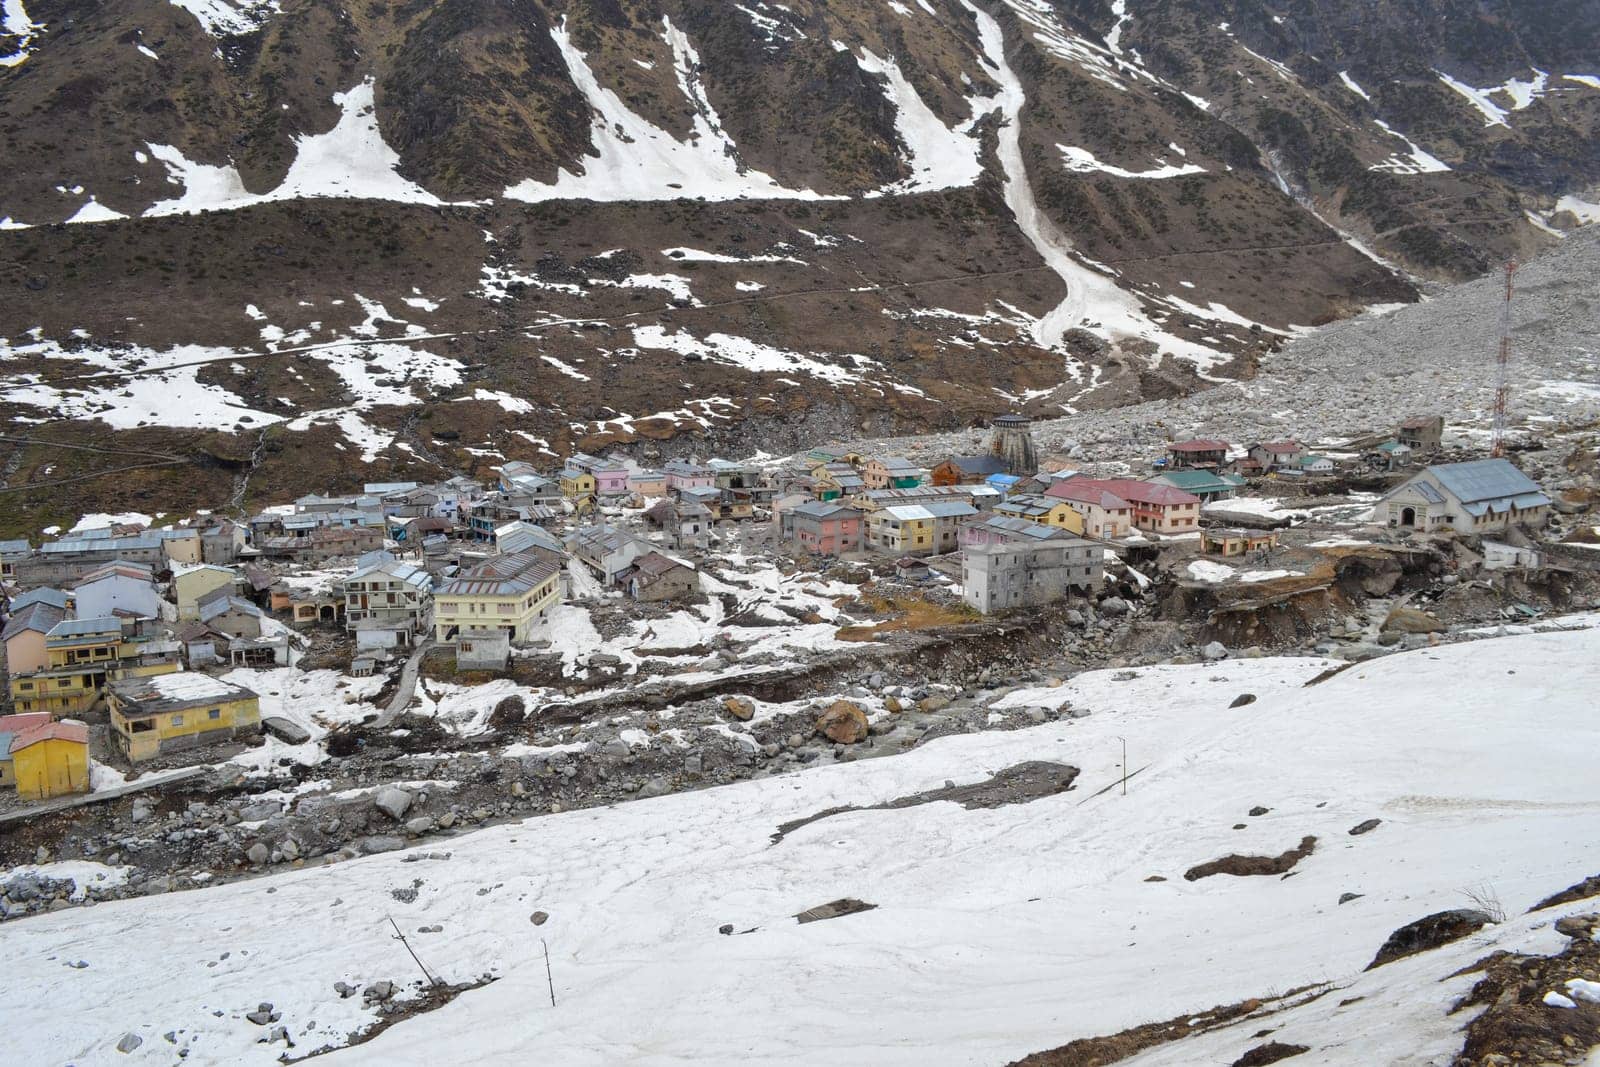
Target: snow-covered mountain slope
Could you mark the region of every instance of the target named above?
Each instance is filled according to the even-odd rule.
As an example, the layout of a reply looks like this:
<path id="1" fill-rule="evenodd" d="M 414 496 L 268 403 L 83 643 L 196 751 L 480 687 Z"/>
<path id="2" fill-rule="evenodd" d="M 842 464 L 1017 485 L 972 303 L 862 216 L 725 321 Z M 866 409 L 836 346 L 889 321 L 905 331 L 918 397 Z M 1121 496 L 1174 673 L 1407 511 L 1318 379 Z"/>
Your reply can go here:
<path id="1" fill-rule="evenodd" d="M 1014 732 L 942 738 L 907 754 L 483 830 L 453 842 L 170 897 L 132 899 L 6 925 L 0 960 L 12 988 L 0 1059 L 114 1063 L 272 1063 L 286 1050 L 244 1014 L 270 1001 L 300 1053 L 345 1040 L 375 1018 L 359 995 L 342 1000 L 333 985 L 421 979 L 387 922 L 391 915 L 429 969 L 449 982 L 498 979 L 334 1056 L 334 1062 L 436 1062 L 992 1064 L 1079 1038 L 1322 982 L 1350 988 L 1284 1017 L 1284 1038 L 1312 1046 L 1302 1063 L 1442 1063 L 1471 1014 L 1446 1015 L 1471 978 L 1436 981 L 1493 943 L 1550 949 L 1522 910 L 1593 872 L 1600 819 L 1591 766 L 1600 731 L 1590 714 L 1600 630 L 1503 637 L 1391 656 L 1323 678 L 1324 660 L 1265 659 L 1084 674 L 1057 688 L 1013 694 L 1007 703 L 1068 701 L 1090 715 Z M 845 805 L 866 806 L 988 776 L 1029 759 L 1081 768 L 1073 790 L 1003 807 L 968 809 L 949 802 L 831 814 L 771 840 L 781 824 Z M 1497 894 L 1513 917 L 1456 949 L 1360 974 L 1391 930 L 1426 914 L 1462 904 L 1471 887 Z M 1191 867 L 1232 853 L 1277 855 L 1312 836 L 1316 847 L 1285 876 L 1183 878 Z M 1151 1055 L 1150 1063 L 1227 1064 L 1250 1046 L 1249 1025 Z M 848 896 L 876 909 L 800 925 L 797 913 Z M 113 1049 L 130 1032 L 144 1040 L 127 1055 Z M 1334 1004 L 1360 992 L 1368 999 L 1340 1015 Z M 1381 825 L 1357 837 L 1348 831 L 1374 817 Z M 1122 739 L 1130 774 L 1122 796 Z"/>

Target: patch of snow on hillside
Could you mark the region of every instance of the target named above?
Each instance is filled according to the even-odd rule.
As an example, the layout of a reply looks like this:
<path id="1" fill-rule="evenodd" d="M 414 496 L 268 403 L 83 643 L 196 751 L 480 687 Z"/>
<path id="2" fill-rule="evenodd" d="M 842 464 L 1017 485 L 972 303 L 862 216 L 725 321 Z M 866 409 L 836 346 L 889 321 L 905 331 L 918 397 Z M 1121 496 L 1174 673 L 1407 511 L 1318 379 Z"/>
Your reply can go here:
<path id="1" fill-rule="evenodd" d="M 259 28 L 268 18 L 280 12 L 280 0 L 170 0 L 173 4 L 191 13 L 210 36 L 218 38 L 249 33 Z"/>
<path id="2" fill-rule="evenodd" d="M 784 42 L 806 39 L 806 35 L 800 28 L 778 18 L 764 13 L 747 4 L 733 3 L 734 8 L 748 17 L 766 41 L 769 49 L 780 48 Z M 767 5 L 760 0 L 751 0 L 751 4 L 763 7 L 771 6 L 783 12 L 792 14 L 792 9 L 778 4 Z"/>
<path id="3" fill-rule="evenodd" d="M 1076 65 L 1093 78 L 1119 90 L 1126 90 L 1125 79 L 1133 76 L 1159 85 L 1158 80 L 1141 66 L 1123 57 L 1120 46 L 1113 48 L 1109 37 L 1105 44 L 1096 43 L 1069 31 L 1062 24 L 1055 8 L 1046 0 L 1006 0 L 1007 5 L 1030 31 L 1036 43 L 1053 56 Z M 1114 33 L 1120 37 L 1120 21 Z"/>
<path id="4" fill-rule="evenodd" d="M 1066 169 L 1073 172 L 1086 173 L 1098 172 L 1126 178 L 1161 179 L 1201 173 L 1206 173 L 1205 168 L 1193 163 L 1170 164 L 1163 160 L 1156 160 L 1157 166 L 1149 170 L 1132 171 L 1099 161 L 1090 151 L 1079 147 L 1057 144 L 1058 150 L 1062 153 Z"/>
<path id="5" fill-rule="evenodd" d="M 1217 583 L 1224 582 L 1232 578 L 1235 572 L 1232 568 L 1224 564 L 1208 560 L 1195 560 L 1186 565 L 1186 571 L 1190 578 L 1200 581 L 1211 583 Z"/>
<path id="6" fill-rule="evenodd" d="M 1570 212 L 1583 224 L 1600 222 L 1600 204 L 1591 203 L 1571 195 L 1565 195 L 1558 199 L 1555 210 L 1557 213 L 1565 211 Z"/>
<path id="7" fill-rule="evenodd" d="M 233 165 L 216 166 L 189 160 L 176 146 L 149 144 L 150 153 L 167 167 L 170 182 L 185 189 L 181 197 L 155 203 L 144 215 L 155 216 L 235 209 L 255 204 L 297 199 L 331 197 L 384 200 L 437 206 L 444 202 L 398 173 L 399 156 L 382 138 L 375 110 L 373 80 L 369 78 L 344 93 L 335 93 L 332 99 L 341 109 L 340 120 L 326 133 L 297 135 L 295 157 L 280 185 L 266 194 L 250 194 Z"/>
<path id="8" fill-rule="evenodd" d="M 880 58 L 863 46 L 854 54 L 862 71 L 882 77 L 884 95 L 894 107 L 896 132 L 906 151 L 906 163 L 910 176 L 876 193 L 905 193 L 933 191 L 972 185 L 982 173 L 981 147 L 973 132 L 977 119 L 993 109 L 994 101 L 976 97 L 968 102 L 973 114 L 966 122 L 954 128 L 947 127 L 927 105 L 915 88 L 905 77 L 894 57 Z"/>
<path id="9" fill-rule="evenodd" d="M 633 328 L 634 343 L 643 348 L 665 350 L 740 367 L 754 373 L 802 373 L 837 386 L 864 381 L 859 369 L 823 361 L 819 354 L 794 352 L 767 345 L 745 338 L 718 332 L 699 340 L 683 328 L 671 334 L 658 323 Z M 867 357 L 842 353 L 838 358 L 852 362 L 855 368 L 877 366 Z"/>
<path id="10" fill-rule="evenodd" d="M 680 141 L 629 109 L 615 91 L 600 85 L 584 54 L 573 44 L 564 21 L 550 31 L 573 82 L 588 102 L 593 117 L 590 132 L 593 154 L 582 158 L 579 174 L 559 169 L 555 183 L 546 184 L 530 179 L 506 189 L 506 197 L 533 202 L 560 199 L 587 199 L 599 201 L 648 201 L 697 198 L 725 200 L 748 198 L 826 199 L 809 189 L 788 189 L 766 174 L 739 164 L 736 147 L 725 131 L 699 80 L 699 58 L 688 38 L 663 18 L 664 36 L 672 50 L 679 89 L 694 117 L 688 140 Z"/>
<path id="11" fill-rule="evenodd" d="M 1127 0 L 1112 0 L 1110 7 L 1116 21 L 1105 37 L 1105 44 L 1112 53 L 1120 56 L 1122 52 L 1120 45 L 1121 36 L 1131 18 L 1127 11 Z"/>
<path id="12" fill-rule="evenodd" d="M 543 355 L 541 359 L 568 377 L 581 381 L 591 381 L 590 376 L 583 374 L 568 364 L 553 356 Z"/>
<path id="13" fill-rule="evenodd" d="M 1158 347 L 1151 363 L 1159 362 L 1162 351 L 1194 363 L 1202 377 L 1228 357 L 1214 349 L 1176 337 L 1159 328 L 1144 311 L 1137 297 L 1118 287 L 1110 270 L 1093 268 L 1081 260 L 1069 240 L 1039 206 L 1028 178 L 1020 143 L 1021 111 L 1027 103 L 1024 87 L 1006 57 L 1004 34 L 996 20 L 969 0 L 961 0 L 977 21 L 981 48 L 999 88 L 997 100 L 1005 120 L 998 132 L 998 155 L 1004 174 L 1003 194 L 1021 230 L 1048 266 L 1060 277 L 1068 290 L 1063 301 L 1035 322 L 1033 333 L 1040 346 L 1055 349 L 1068 329 L 1081 328 L 1113 342 L 1123 337 L 1136 337 L 1151 341 Z M 1025 0 L 1011 0 L 1013 8 Z"/>
<path id="14" fill-rule="evenodd" d="M 82 205 L 74 215 L 66 219 L 66 223 L 92 223 L 121 220 L 128 217 L 99 203 L 93 195 Z"/>
<path id="15" fill-rule="evenodd" d="M 791 263 L 801 265 L 808 265 L 805 261 L 791 256 L 775 254 L 763 254 L 740 256 L 701 250 L 683 246 L 661 249 L 662 255 L 675 260 L 690 262 L 702 262 L 731 264 L 754 263 Z"/>
<path id="16" fill-rule="evenodd" d="M 534 410 L 533 406 L 529 401 L 504 392 L 488 390 L 479 388 L 469 397 L 456 398 L 461 401 L 472 400 L 496 403 L 504 410 L 513 414 L 529 414 Z"/>
<path id="17" fill-rule="evenodd" d="M 1271 68 L 1282 79 L 1288 81 L 1295 81 L 1296 77 L 1291 69 L 1281 62 L 1256 52 L 1239 42 L 1240 48 L 1255 59 Z"/>
<path id="18" fill-rule="evenodd" d="M 1158 298 L 1160 302 L 1167 304 L 1186 314 L 1197 318 L 1240 326 L 1247 329 L 1258 328 L 1267 332 L 1290 336 L 1295 330 L 1281 330 L 1245 317 L 1220 302 L 1212 301 L 1203 307 L 1174 295 L 1166 295 Z"/>
<path id="19" fill-rule="evenodd" d="M 1304 572 L 1295 570 L 1283 569 L 1256 571 L 1244 573 L 1239 576 L 1239 581 L 1247 583 L 1254 583 L 1274 580 L 1286 577 L 1292 577 L 1303 576 Z"/>
<path id="20" fill-rule="evenodd" d="M 1485 126 L 1510 126 L 1506 120 L 1507 112 L 1492 101 L 1488 94 L 1494 90 L 1481 90 L 1468 85 L 1441 71 L 1434 71 L 1443 83 L 1465 98 L 1485 118 Z"/>
<path id="21" fill-rule="evenodd" d="M 233 355 L 233 350 L 188 344 L 161 351 L 132 346 L 113 348 L 86 347 L 68 352 L 52 340 L 10 347 L 10 358 L 31 357 L 88 364 L 72 372 L 79 380 L 48 383 L 33 373 L 13 374 L 0 381 L 0 397 L 8 402 L 42 409 L 43 418 L 17 417 L 18 423 L 67 419 L 99 420 L 114 429 L 159 426 L 182 429 L 232 430 L 239 425 L 256 428 L 283 421 L 282 417 L 254 410 L 235 394 L 218 385 L 196 381 L 201 365 Z M 131 377 L 121 377 L 129 371 L 144 372 Z"/>
<path id="22" fill-rule="evenodd" d="M 1600 90 L 1600 76 L 1592 75 L 1580 75 L 1568 74 L 1563 76 L 1563 79 L 1595 89 Z"/>
<path id="23" fill-rule="evenodd" d="M 35 23 L 28 13 L 22 0 L 0 0 L 0 33 L 16 38 L 16 51 L 9 55 L 0 55 L 0 68 L 20 66 L 32 53 L 35 39 L 44 28 L 43 24 Z"/>
<path id="24" fill-rule="evenodd" d="M 1379 163 L 1373 165 L 1368 169 L 1399 174 L 1435 173 L 1447 171 L 1451 169 L 1448 165 L 1419 147 L 1405 135 L 1396 130 L 1380 119 L 1374 119 L 1374 123 L 1386 133 L 1405 142 L 1409 153 L 1405 155 L 1394 155 Z"/>
<path id="25" fill-rule="evenodd" d="M 1359 96 L 1364 100 L 1371 102 L 1371 98 L 1367 92 L 1349 75 L 1348 71 L 1340 71 L 1338 75 L 1343 85 L 1350 91 Z"/>
<path id="26" fill-rule="evenodd" d="M 335 94 L 332 101 L 343 109 L 338 123 L 327 133 L 297 137 L 297 154 L 281 185 L 265 198 L 273 200 L 320 197 L 348 197 L 440 205 L 440 199 L 398 174 L 399 156 L 382 138 L 375 110 L 373 81 L 370 77 L 348 91 Z"/>
<path id="27" fill-rule="evenodd" d="M 1487 91 L 1502 93 L 1510 97 L 1512 103 L 1511 110 L 1521 110 L 1531 106 L 1534 101 L 1546 93 L 1549 81 L 1549 73 L 1533 68 L 1533 79 L 1525 80 L 1514 78 L 1510 79 L 1503 85 Z"/>

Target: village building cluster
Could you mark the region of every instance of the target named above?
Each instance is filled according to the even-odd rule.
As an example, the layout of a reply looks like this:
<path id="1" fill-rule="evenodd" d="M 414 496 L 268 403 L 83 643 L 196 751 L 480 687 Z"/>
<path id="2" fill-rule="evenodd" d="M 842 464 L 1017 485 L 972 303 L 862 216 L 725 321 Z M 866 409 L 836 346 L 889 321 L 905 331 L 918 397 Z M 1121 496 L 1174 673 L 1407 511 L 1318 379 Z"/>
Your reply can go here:
<path id="1" fill-rule="evenodd" d="M 42 542 L 2 541 L 8 715 L 0 719 L 0 784 L 34 800 L 90 789 L 87 722 L 104 722 L 111 753 L 130 764 L 290 724 L 263 719 L 257 694 L 219 676 L 231 670 L 289 665 L 294 630 L 338 631 L 348 643 L 350 675 L 370 675 L 431 647 L 451 649 L 459 670 L 503 671 L 518 651 L 545 641 L 560 604 L 607 593 L 645 605 L 699 596 L 704 554 L 754 542 L 824 567 L 830 558 L 877 561 L 902 580 L 947 583 L 973 611 L 988 615 L 1096 595 L 1108 572 L 1153 545 L 1191 541 L 1199 554 L 1226 560 L 1270 553 L 1278 534 L 1225 522 L 1227 503 L 1262 481 L 1311 481 L 1351 470 L 1391 473 L 1438 454 L 1444 422 L 1435 416 L 1408 420 L 1389 435 L 1337 454 L 1317 454 L 1296 441 L 1173 440 L 1142 476 L 1091 477 L 1063 458 L 1039 455 L 1026 416 L 997 417 L 984 449 L 919 463 L 903 456 L 818 446 L 784 466 L 676 458 L 649 469 L 621 456 L 571 455 L 557 472 L 507 461 L 490 484 L 459 476 L 436 484 L 374 483 L 347 495 L 308 495 L 240 519 L 204 514 L 158 529 L 114 524 Z M 1420 466 L 1376 503 L 1374 521 L 1398 531 L 1476 536 L 1543 524 L 1552 502 L 1537 485 L 1503 458 Z"/>

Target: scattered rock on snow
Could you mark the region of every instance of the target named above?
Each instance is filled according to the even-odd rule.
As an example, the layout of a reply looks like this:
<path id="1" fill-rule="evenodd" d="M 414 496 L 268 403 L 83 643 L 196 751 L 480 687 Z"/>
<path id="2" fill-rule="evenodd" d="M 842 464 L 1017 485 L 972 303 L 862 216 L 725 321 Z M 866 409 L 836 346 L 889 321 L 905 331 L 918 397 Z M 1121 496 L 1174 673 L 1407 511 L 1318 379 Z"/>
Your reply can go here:
<path id="1" fill-rule="evenodd" d="M 849 701 L 841 700 L 827 708 L 816 721 L 816 730 L 835 743 L 844 744 L 856 744 L 868 736 L 868 718 L 860 707 Z"/>
<path id="2" fill-rule="evenodd" d="M 530 921 L 533 925 L 540 926 L 544 925 L 548 920 L 549 916 L 547 912 L 540 910 L 532 913 L 530 917 Z"/>
<path id="3" fill-rule="evenodd" d="M 1370 970 L 1390 962 L 1456 941 L 1475 932 L 1492 921 L 1490 915 L 1475 909 L 1452 909 L 1431 914 L 1397 929 L 1389 937 L 1366 969 Z"/>
<path id="4" fill-rule="evenodd" d="M 1229 1067 L 1263 1067 L 1307 1052 L 1309 1047 L 1271 1041 L 1251 1049 L 1232 1063 Z"/>
<path id="5" fill-rule="evenodd" d="M 845 916 L 874 909 L 878 906 L 853 898 L 841 898 L 806 910 L 796 915 L 798 923 L 802 924 Z"/>
<path id="6" fill-rule="evenodd" d="M 755 710 L 754 702 L 746 698 L 733 696 L 723 698 L 722 705 L 727 714 L 738 721 L 750 721 L 753 717 Z"/>
<path id="7" fill-rule="evenodd" d="M 1347 833 L 1352 836 L 1357 836 L 1365 834 L 1377 828 L 1381 823 L 1381 819 L 1377 818 L 1372 818 L 1364 821 L 1351 828 Z"/>
<path id="8" fill-rule="evenodd" d="M 1235 698 L 1229 705 L 1230 709 L 1246 706 L 1255 702 L 1257 698 L 1254 694 L 1244 693 Z"/>
<path id="9" fill-rule="evenodd" d="M 129 1032 L 125 1034 L 119 1041 L 116 1047 L 117 1051 L 125 1054 L 132 1052 L 142 1045 L 143 1041 L 142 1037 L 137 1034 Z"/>

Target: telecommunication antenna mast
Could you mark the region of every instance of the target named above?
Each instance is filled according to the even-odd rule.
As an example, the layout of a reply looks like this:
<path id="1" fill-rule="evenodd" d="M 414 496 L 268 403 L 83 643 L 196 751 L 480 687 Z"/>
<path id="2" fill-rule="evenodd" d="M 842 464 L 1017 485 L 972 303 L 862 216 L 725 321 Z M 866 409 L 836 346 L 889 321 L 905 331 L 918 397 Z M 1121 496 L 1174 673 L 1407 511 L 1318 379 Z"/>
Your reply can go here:
<path id="1" fill-rule="evenodd" d="M 1504 294 L 1499 317 L 1499 343 L 1496 373 L 1496 387 L 1493 410 L 1493 426 L 1491 456 L 1497 458 L 1504 455 L 1506 413 L 1509 384 L 1510 335 L 1511 331 L 1510 304 L 1513 292 L 1513 277 L 1518 265 L 1515 260 L 1508 260 L 1504 266 Z"/>

